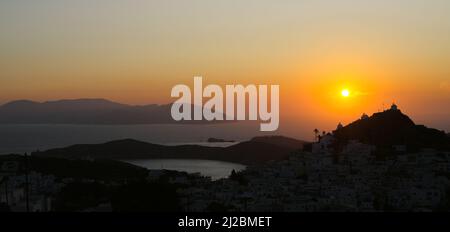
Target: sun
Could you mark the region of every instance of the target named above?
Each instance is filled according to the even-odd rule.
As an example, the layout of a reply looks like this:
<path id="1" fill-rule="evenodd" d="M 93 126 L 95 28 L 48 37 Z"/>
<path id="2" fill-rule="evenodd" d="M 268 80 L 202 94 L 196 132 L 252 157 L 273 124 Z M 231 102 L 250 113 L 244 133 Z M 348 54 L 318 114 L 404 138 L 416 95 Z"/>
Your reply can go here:
<path id="1" fill-rule="evenodd" d="M 351 92 L 347 89 L 343 89 L 341 92 L 342 97 L 349 97 L 350 93 Z"/>

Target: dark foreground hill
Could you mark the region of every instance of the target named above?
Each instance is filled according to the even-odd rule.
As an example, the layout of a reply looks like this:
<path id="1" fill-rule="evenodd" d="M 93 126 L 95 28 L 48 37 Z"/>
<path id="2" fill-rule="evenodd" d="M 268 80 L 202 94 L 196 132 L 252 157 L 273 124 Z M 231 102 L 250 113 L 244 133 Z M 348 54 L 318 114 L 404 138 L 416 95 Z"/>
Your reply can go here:
<path id="1" fill-rule="evenodd" d="M 406 115 L 399 110 L 386 110 L 386 111 L 373 114 L 372 116 L 364 119 L 357 120 L 342 128 L 336 130 L 332 133 L 339 141 L 344 143 L 350 140 L 358 140 L 365 143 L 381 146 L 406 145 L 409 149 L 432 148 L 440 150 L 450 150 L 450 139 L 444 131 L 440 131 L 436 129 L 428 128 L 422 125 L 417 125 Z"/>
<path id="2" fill-rule="evenodd" d="M 73 159 L 86 159 L 90 158 L 97 159 L 201 159 L 216 160 L 247 164 L 254 164 L 263 163 L 272 160 L 279 160 L 287 158 L 288 154 L 293 151 L 301 148 L 302 141 L 292 139 L 283 137 L 274 137 L 273 141 L 268 137 L 260 139 L 256 138 L 249 141 L 239 143 L 235 145 L 227 147 L 211 147 L 195 145 L 187 145 L 169 146 L 154 144 L 128 139 L 109 142 L 101 144 L 83 144 L 75 145 L 64 148 L 53 149 L 42 152 L 36 152 L 32 154 L 33 156 L 48 157 L 55 157 Z M 294 141 L 297 141 L 297 146 L 294 146 Z"/>
<path id="3" fill-rule="evenodd" d="M 260 142 L 277 145 L 280 146 L 293 149 L 294 150 L 298 149 L 302 149 L 304 144 L 308 143 L 308 142 L 287 137 L 283 136 L 259 136 L 251 139 L 251 141 L 256 142 Z"/>
<path id="4" fill-rule="evenodd" d="M 71 160 L 54 157 L 42 157 L 32 156 L 27 159 L 30 171 L 34 171 L 39 173 L 53 175 L 58 178 L 92 179 L 106 181 L 120 181 L 126 179 L 131 180 L 135 179 L 140 180 L 147 178 L 147 169 L 127 163 L 114 160 L 98 159 L 93 161 L 77 159 L 79 160 Z M 25 173 L 26 161 L 25 156 L 21 155 L 0 155 L 0 167 L 2 167 L 2 172 L 5 167 L 13 167 L 9 172 L 21 174 Z M 6 165 L 12 162 L 13 164 Z"/>

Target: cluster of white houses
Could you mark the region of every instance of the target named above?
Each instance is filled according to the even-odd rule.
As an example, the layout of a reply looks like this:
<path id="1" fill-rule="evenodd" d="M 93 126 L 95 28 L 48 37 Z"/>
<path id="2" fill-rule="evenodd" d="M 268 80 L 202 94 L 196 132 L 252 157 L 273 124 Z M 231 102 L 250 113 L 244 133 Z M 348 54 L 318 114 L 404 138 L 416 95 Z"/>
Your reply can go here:
<path id="1" fill-rule="evenodd" d="M 380 161 L 372 154 L 376 147 L 351 140 L 339 155 L 339 160 L 329 148 L 330 142 L 333 138 L 329 135 L 322 138 L 320 142 L 315 143 L 311 152 L 301 151 L 294 153 L 286 160 L 268 163 L 264 165 L 252 166 L 237 174 L 242 181 L 229 178 L 213 181 L 200 175 L 172 172 L 168 182 L 179 185 L 178 192 L 181 198 L 181 203 L 185 211 L 206 211 L 211 210 L 212 205 L 220 205 L 224 210 L 239 211 L 399 211 L 428 211 L 445 208 L 448 201 L 447 193 L 450 188 L 450 152 L 441 152 L 429 149 L 414 153 L 401 152 Z M 52 211 L 52 197 L 71 179 L 56 180 L 54 176 L 31 172 L 29 176 L 29 211 Z M 26 211 L 25 175 L 2 177 L 3 181 L 0 202 L 7 202 L 12 211 Z M 165 171 L 153 170 L 149 172 L 149 181 L 153 181 L 164 175 Z M 3 189 L 7 181 L 8 190 Z M 106 209 L 111 210 L 110 204 Z M 92 211 L 99 210 L 93 207 Z"/>
<path id="2" fill-rule="evenodd" d="M 53 196 L 64 186 L 63 182 L 56 181 L 56 178 L 52 175 L 45 175 L 35 172 L 31 172 L 27 175 L 11 175 L 7 173 L 0 176 L 1 184 L 0 202 L 8 205 L 9 209 L 14 212 L 24 212 L 28 211 L 33 212 L 44 212 L 52 210 L 52 204 Z M 28 197 L 26 194 L 28 187 Z M 27 186 L 26 182 L 30 183 Z M 28 206 L 26 205 L 28 200 Z"/>
<path id="3" fill-rule="evenodd" d="M 171 172 L 170 182 L 179 186 L 178 190 L 182 206 L 187 211 L 208 211 L 213 206 L 221 206 L 223 210 L 240 211 L 303 211 L 307 212 L 318 211 L 430 211 L 438 209 L 448 209 L 448 192 L 450 188 L 450 152 L 443 152 L 427 149 L 413 153 L 407 153 L 400 145 L 398 154 L 384 159 L 378 159 L 372 154 L 376 147 L 351 140 L 340 153 L 338 159 L 329 147 L 333 138 L 332 135 L 327 135 L 314 145 L 311 151 L 299 151 L 290 155 L 289 159 L 256 166 L 250 166 L 245 170 L 237 174 L 240 178 L 229 178 L 213 181 L 209 178 L 178 172 Z M 52 211 L 52 198 L 70 179 L 56 180 L 54 176 L 31 172 L 29 176 L 29 211 Z M 3 176 L 2 194 L 0 194 L 0 202 L 7 202 L 12 211 L 26 211 L 25 175 L 9 176 L 7 180 Z M 161 170 L 151 170 L 148 177 L 149 181 L 156 180 L 166 173 Z M 91 211 L 104 210 L 111 210 L 111 205 L 98 208 L 86 209 Z M 8 188 L 7 195 L 3 193 L 6 180 Z"/>
<path id="4" fill-rule="evenodd" d="M 300 151 L 291 155 L 288 160 L 274 162 L 261 166 L 251 166 L 239 174 L 245 181 L 244 183 L 229 179 L 224 179 L 213 182 L 206 182 L 200 185 L 194 184 L 187 188 L 180 190 L 186 211 L 207 211 L 214 202 L 229 210 L 244 211 L 416 211 L 430 211 L 440 209 L 448 209 L 448 198 L 447 194 L 450 188 L 450 152 L 441 152 L 429 149 L 414 153 L 408 153 L 403 150 L 404 146 L 399 146 L 397 155 L 378 160 L 373 153 L 376 147 L 354 141 L 350 141 L 339 155 L 338 160 L 329 148 L 333 135 L 327 135 L 314 145 L 311 152 Z"/>

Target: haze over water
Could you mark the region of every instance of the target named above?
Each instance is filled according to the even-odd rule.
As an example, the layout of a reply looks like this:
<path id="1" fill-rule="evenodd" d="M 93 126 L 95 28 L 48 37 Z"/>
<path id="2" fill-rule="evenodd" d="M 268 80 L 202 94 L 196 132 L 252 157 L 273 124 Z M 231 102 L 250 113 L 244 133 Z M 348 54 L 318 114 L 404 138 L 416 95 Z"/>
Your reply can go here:
<path id="1" fill-rule="evenodd" d="M 75 144 L 98 143 L 102 143 L 121 139 L 130 138 L 151 143 L 172 145 L 183 144 L 197 144 L 209 146 L 225 146 L 233 143 L 206 143 L 207 139 L 212 137 L 238 141 L 247 140 L 258 134 L 259 129 L 259 125 L 257 125 L 226 123 L 228 124 L 200 125 L 172 125 L 168 124 L 158 125 L 116 125 L 112 126 L 104 125 L 0 125 L 0 154 L 13 153 L 21 153 L 67 146 Z"/>

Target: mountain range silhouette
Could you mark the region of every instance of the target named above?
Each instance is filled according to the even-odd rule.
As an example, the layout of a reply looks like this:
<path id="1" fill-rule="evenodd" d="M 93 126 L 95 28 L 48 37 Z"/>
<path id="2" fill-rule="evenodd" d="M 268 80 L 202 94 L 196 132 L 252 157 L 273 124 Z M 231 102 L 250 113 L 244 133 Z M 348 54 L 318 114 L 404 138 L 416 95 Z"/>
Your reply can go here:
<path id="1" fill-rule="evenodd" d="M 195 121 L 188 121 L 178 122 L 172 119 L 171 114 L 171 104 L 167 104 L 159 105 L 155 104 L 143 105 L 130 105 L 118 103 L 104 99 L 75 99 L 71 100 L 62 100 L 42 102 L 43 103 L 27 100 L 23 100 L 13 101 L 0 106 L 0 124 L 107 124 L 152 124 L 175 123 L 217 123 L 220 121 L 213 121 L 209 122 L 205 120 Z"/>

